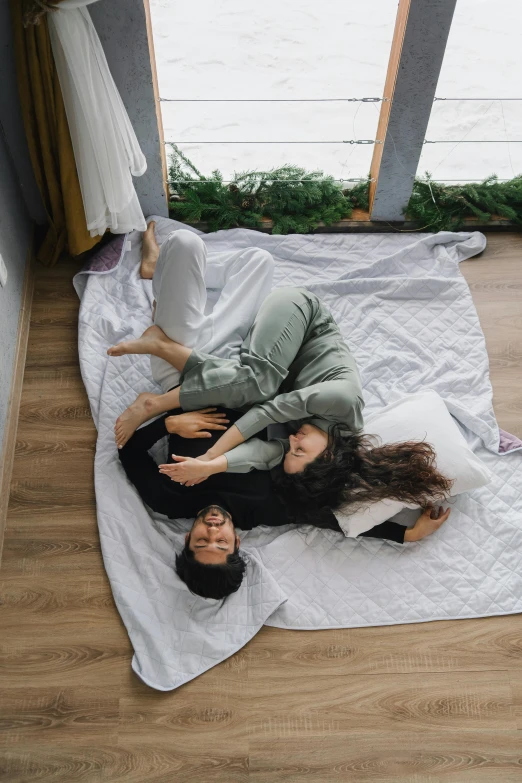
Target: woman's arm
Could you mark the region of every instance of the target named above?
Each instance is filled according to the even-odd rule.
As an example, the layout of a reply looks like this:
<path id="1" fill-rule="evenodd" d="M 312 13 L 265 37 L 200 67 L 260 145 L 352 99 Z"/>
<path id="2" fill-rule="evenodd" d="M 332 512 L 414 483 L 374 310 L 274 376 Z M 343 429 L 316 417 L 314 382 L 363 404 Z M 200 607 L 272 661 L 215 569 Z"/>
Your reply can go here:
<path id="1" fill-rule="evenodd" d="M 203 461 L 189 457 L 179 456 L 173 454 L 174 463 L 160 464 L 158 467 L 159 473 L 169 477 L 172 481 L 189 486 L 199 483 L 212 475 L 226 471 L 227 467 L 227 460 L 225 456 L 221 456 L 209 461 Z"/>
<path id="2" fill-rule="evenodd" d="M 216 442 L 207 452 L 204 456 L 206 460 L 211 460 L 228 452 L 245 442 L 245 438 L 234 423 Z"/>
<path id="3" fill-rule="evenodd" d="M 348 429 L 355 431 L 361 429 L 363 425 L 362 411 L 364 404 L 360 395 L 360 388 L 357 382 L 351 383 L 347 379 L 323 382 L 301 389 L 278 395 L 272 400 L 254 406 L 237 421 L 235 426 L 246 441 L 269 424 L 314 418 L 318 427 L 323 421 L 325 431 L 331 423 L 341 423 L 346 425 Z"/>
<path id="4" fill-rule="evenodd" d="M 230 473 L 246 473 L 252 470 L 270 470 L 277 465 L 283 460 L 288 441 L 281 439 L 275 439 L 268 442 L 253 438 L 248 441 L 238 446 L 225 454 L 228 465 L 226 470 Z"/>
<path id="5" fill-rule="evenodd" d="M 267 442 L 252 438 L 249 442 L 240 445 L 226 454 L 215 457 L 209 460 L 204 460 L 172 455 L 175 462 L 158 466 L 161 473 L 168 476 L 174 481 L 191 486 L 204 480 L 210 476 L 220 472 L 246 473 L 252 470 L 269 470 L 282 461 L 285 451 L 285 440 L 276 440 Z"/>
<path id="6" fill-rule="evenodd" d="M 338 422 L 346 424 L 349 429 L 354 430 L 361 429 L 363 424 L 362 409 L 364 404 L 358 394 L 359 388 L 355 383 L 352 388 L 346 380 L 319 383 L 306 388 L 282 394 L 263 404 L 255 405 L 224 433 L 202 459 L 211 459 L 226 453 L 253 436 L 270 424 L 313 418 L 316 425 L 327 430 L 330 424 Z"/>

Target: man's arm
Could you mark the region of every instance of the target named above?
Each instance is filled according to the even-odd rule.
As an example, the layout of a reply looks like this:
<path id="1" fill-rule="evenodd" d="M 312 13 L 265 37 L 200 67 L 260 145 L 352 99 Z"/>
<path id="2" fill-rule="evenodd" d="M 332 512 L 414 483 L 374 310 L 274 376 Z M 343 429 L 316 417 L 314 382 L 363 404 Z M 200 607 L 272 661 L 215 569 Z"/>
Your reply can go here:
<path id="1" fill-rule="evenodd" d="M 376 526 L 365 532 L 360 534 L 361 536 L 387 539 L 400 543 L 415 542 L 419 541 L 435 532 L 449 517 L 451 509 L 444 511 L 441 505 L 438 510 L 434 506 L 428 506 L 416 521 L 415 525 L 411 528 L 395 523 L 390 520 Z"/>
<path id="2" fill-rule="evenodd" d="M 408 528 L 392 521 L 388 520 L 360 534 L 361 536 L 388 540 L 403 544 L 406 540 L 405 535 Z"/>
<path id="3" fill-rule="evenodd" d="M 397 523 L 391 521 L 387 521 L 361 534 L 362 536 L 390 540 L 400 543 L 404 543 L 406 527 Z M 316 527 L 333 530 L 344 534 L 335 515 L 330 508 L 325 507 L 313 513 L 303 521 L 303 524 L 311 524 Z M 292 520 L 299 525 L 299 518 Z"/>
<path id="4" fill-rule="evenodd" d="M 184 501 L 179 490 L 179 485 L 174 484 L 171 479 L 159 472 L 158 466 L 148 452 L 156 442 L 167 434 L 165 423 L 166 416 L 163 416 L 136 431 L 126 444 L 118 450 L 119 458 L 128 478 L 135 487 L 143 501 L 155 511 L 170 517 L 174 511 L 177 516 L 185 516 Z"/>
<path id="5" fill-rule="evenodd" d="M 450 514 L 450 509 L 443 511 L 442 506 L 437 510 L 430 505 L 419 517 L 414 526 L 410 528 L 390 520 L 384 522 L 360 534 L 361 537 L 366 537 L 393 541 L 401 544 L 419 541 L 435 532 L 447 519 Z M 320 521 L 317 526 L 325 527 L 343 532 L 334 513 L 328 509 L 323 509 L 320 513 Z"/>

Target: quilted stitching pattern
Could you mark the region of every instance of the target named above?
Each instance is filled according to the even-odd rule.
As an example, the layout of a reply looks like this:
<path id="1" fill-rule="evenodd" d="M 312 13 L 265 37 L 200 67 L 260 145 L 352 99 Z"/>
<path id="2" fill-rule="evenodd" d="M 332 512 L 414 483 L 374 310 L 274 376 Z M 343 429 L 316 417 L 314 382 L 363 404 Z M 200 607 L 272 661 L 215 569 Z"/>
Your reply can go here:
<path id="1" fill-rule="evenodd" d="M 95 478 L 100 535 L 105 563 L 117 605 L 135 650 L 133 669 L 152 687 L 164 690 L 174 689 L 234 653 L 252 637 L 262 624 L 298 629 L 354 627 L 514 613 L 522 610 L 522 575 L 518 575 L 522 538 L 522 495 L 518 486 L 522 457 L 520 451 L 498 456 L 499 433 L 493 411 L 485 342 L 467 284 L 459 272 L 458 262 L 481 251 L 486 243 L 481 233 L 441 233 L 437 235 L 311 235 L 269 236 L 245 228 L 202 235 L 209 252 L 257 246 L 269 250 L 276 259 L 275 286 L 304 285 L 324 299 L 333 312 L 361 367 L 367 414 L 408 392 L 434 388 L 446 401 L 468 442 L 495 474 L 490 485 L 452 500 L 453 513 L 443 529 L 422 543 L 405 546 L 380 541 L 345 539 L 339 534 L 310 527 L 259 528 L 242 534 L 242 547 L 249 557 L 246 581 L 223 605 L 191 595 L 173 572 L 174 554 L 191 522 L 185 519 L 172 523 L 147 511 L 120 468 L 112 433 L 115 417 L 143 390 L 154 390 L 147 356 L 106 359 L 107 346 L 140 333 L 150 324 L 152 297 L 150 282 L 139 279 L 140 235 L 130 234 L 130 247 L 112 273 L 96 274 L 96 269 L 87 269 L 74 280 L 82 299 L 79 327 L 80 364 L 98 433 Z M 159 217 L 157 231 L 160 244 L 174 228 L 191 227 Z M 158 444 L 158 459 L 165 445 Z M 412 511 L 399 515 L 411 519 Z"/>

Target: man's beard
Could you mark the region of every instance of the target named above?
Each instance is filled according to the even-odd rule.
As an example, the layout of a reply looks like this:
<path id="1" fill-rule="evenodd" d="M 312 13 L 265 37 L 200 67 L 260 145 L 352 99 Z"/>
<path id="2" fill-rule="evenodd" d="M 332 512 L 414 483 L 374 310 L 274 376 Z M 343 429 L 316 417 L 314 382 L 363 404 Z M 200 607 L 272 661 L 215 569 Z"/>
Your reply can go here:
<path id="1" fill-rule="evenodd" d="M 211 504 L 201 510 L 200 510 L 195 520 L 194 524 L 199 520 L 204 520 L 208 513 L 212 511 L 218 511 L 223 517 L 225 523 L 228 519 L 232 524 L 232 516 L 227 510 L 220 506 L 216 504 Z"/>

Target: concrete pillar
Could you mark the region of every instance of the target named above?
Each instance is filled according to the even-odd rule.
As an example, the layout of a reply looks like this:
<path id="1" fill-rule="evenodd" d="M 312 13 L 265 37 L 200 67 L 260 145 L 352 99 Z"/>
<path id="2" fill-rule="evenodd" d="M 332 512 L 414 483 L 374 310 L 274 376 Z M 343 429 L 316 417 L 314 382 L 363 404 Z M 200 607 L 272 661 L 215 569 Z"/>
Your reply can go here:
<path id="1" fill-rule="evenodd" d="M 168 216 L 168 208 L 165 182 L 166 178 L 165 155 L 157 92 L 155 67 L 150 26 L 148 19 L 148 0 L 102 0 L 87 6 L 101 41 L 112 74 L 130 118 L 142 150 L 147 160 L 147 170 L 143 176 L 134 179 L 136 191 L 145 216 L 153 214 Z"/>
<path id="2" fill-rule="evenodd" d="M 383 97 L 388 99 L 382 103 L 376 138 L 380 143 L 375 145 L 371 168 L 371 176 L 375 181 L 370 184 L 370 216 L 372 221 L 404 221 L 404 210 L 410 198 L 428 124 L 455 6 L 457 0 L 400 0 Z"/>

